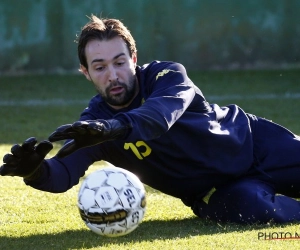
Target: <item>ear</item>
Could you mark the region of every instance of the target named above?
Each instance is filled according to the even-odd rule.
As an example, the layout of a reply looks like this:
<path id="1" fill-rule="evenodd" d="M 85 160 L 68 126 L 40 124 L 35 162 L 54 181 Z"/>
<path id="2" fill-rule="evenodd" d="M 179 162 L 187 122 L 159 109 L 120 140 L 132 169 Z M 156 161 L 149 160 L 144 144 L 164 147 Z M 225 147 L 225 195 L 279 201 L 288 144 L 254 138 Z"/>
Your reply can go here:
<path id="1" fill-rule="evenodd" d="M 136 52 L 132 54 L 132 58 L 134 65 L 135 68 L 137 65 L 137 52 Z"/>
<path id="2" fill-rule="evenodd" d="M 91 81 L 90 75 L 89 74 L 88 69 L 81 64 L 80 63 L 80 67 L 79 71 L 83 74 L 84 74 L 87 80 Z"/>

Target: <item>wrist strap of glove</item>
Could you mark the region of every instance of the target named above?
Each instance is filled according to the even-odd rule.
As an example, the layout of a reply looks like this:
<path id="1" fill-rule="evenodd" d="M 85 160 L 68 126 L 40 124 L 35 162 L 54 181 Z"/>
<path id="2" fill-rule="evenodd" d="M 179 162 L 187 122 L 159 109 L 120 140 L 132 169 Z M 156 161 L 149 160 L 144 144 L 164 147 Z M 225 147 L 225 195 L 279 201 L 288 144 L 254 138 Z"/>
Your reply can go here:
<path id="1" fill-rule="evenodd" d="M 42 176 L 44 172 L 44 167 L 42 163 L 35 171 L 28 176 L 24 177 L 24 181 L 34 181 L 38 179 Z"/>

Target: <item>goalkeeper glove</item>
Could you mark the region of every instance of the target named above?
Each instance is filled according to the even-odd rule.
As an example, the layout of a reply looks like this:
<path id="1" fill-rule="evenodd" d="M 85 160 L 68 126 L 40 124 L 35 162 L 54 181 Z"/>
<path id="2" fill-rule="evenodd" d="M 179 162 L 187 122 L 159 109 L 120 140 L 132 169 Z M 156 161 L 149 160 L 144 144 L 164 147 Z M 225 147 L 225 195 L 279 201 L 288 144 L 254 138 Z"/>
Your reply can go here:
<path id="1" fill-rule="evenodd" d="M 31 137 L 24 141 L 21 146 L 17 144 L 13 145 L 11 149 L 11 154 L 6 154 L 3 158 L 4 163 L 0 168 L 0 175 L 5 176 L 17 176 L 22 177 L 26 180 L 32 181 L 40 177 L 42 173 L 42 169 L 41 165 L 44 160 L 45 156 L 50 152 L 53 147 L 52 143 L 48 141 L 43 141 L 36 145 L 37 141 L 35 137 Z"/>
<path id="2" fill-rule="evenodd" d="M 103 142 L 120 138 L 123 138 L 127 133 L 131 127 L 130 123 L 129 125 L 124 125 L 119 121 L 115 119 L 105 120 L 100 119 L 96 120 L 79 121 L 69 124 L 63 125 L 57 128 L 49 137 L 49 141 L 53 142 L 68 139 L 73 139 L 68 142 L 61 148 L 57 154 L 57 157 L 64 157 L 72 153 L 81 148 L 87 147 L 99 144 Z"/>

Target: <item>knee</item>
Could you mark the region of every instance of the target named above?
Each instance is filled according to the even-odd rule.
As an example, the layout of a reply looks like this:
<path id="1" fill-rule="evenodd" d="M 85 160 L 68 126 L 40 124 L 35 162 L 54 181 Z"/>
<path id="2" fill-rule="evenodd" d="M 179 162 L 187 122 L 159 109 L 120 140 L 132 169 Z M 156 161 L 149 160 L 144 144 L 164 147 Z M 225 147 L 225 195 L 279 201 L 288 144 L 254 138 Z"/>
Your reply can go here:
<path id="1" fill-rule="evenodd" d="M 238 183 L 238 184 L 229 186 L 225 188 L 216 190 L 211 196 L 207 202 L 207 203 L 202 200 L 197 200 L 194 205 L 193 209 L 194 213 L 200 217 L 221 222 L 250 223 L 264 223 L 269 221 L 270 219 L 268 215 L 268 209 L 266 209 L 266 200 L 262 201 L 266 196 L 271 202 L 272 196 L 269 190 L 264 189 L 259 186 L 251 185 L 244 183 Z"/>

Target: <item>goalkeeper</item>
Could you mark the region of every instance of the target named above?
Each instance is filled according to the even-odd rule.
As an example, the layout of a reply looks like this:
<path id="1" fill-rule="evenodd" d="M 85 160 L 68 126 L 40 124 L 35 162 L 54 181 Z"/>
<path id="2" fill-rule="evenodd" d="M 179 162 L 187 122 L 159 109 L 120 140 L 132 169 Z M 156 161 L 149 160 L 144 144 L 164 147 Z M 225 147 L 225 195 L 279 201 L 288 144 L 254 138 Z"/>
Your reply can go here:
<path id="1" fill-rule="evenodd" d="M 100 19 L 92 15 L 88 23 L 82 28 L 78 41 L 78 52 L 81 73 L 95 86 L 98 94 L 91 99 L 87 108 L 82 112 L 78 121 L 58 127 L 47 140 L 38 143 L 34 137 L 29 138 L 22 144 L 12 146 L 11 152 L 4 156 L 0 172 L 2 176 L 22 176 L 26 184 L 37 189 L 55 193 L 64 192 L 76 185 L 89 167 L 96 161 L 104 160 L 130 171 L 137 175 L 142 182 L 169 195 L 179 198 L 201 218 L 224 222 L 251 223 L 266 223 L 270 221 L 282 223 L 300 220 L 300 203 L 294 198 L 300 198 L 300 139 L 287 129 L 268 120 L 246 113 L 237 105 L 220 106 L 208 103 L 200 90 L 188 77 L 184 67 L 180 63 L 154 61 L 143 66 L 137 66 L 137 53 L 135 41 L 129 31 L 118 19 Z M 52 147 L 52 142 L 67 140 L 54 158 L 45 159 Z"/>

